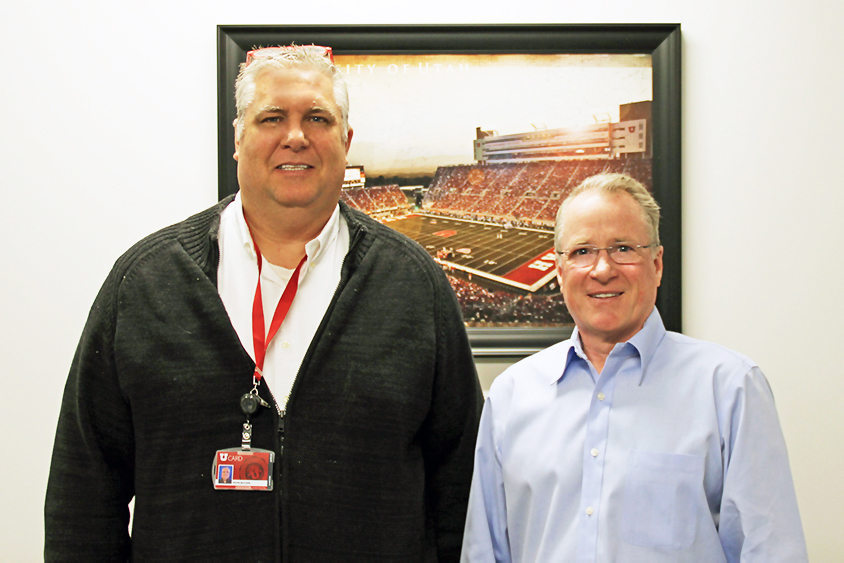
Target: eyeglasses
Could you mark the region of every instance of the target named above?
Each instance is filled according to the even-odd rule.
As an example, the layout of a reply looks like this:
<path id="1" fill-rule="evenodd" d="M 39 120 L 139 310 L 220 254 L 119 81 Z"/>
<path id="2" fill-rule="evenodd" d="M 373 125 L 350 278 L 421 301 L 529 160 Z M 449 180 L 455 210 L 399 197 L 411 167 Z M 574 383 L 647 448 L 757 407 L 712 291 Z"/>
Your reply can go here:
<path id="1" fill-rule="evenodd" d="M 646 245 L 639 245 L 619 244 L 601 248 L 590 245 L 580 246 L 567 251 L 557 251 L 557 254 L 566 255 L 568 263 L 577 268 L 581 268 L 590 267 L 596 263 L 598 255 L 601 250 L 606 250 L 609 258 L 615 263 L 619 265 L 630 265 L 640 263 L 643 259 L 643 250 L 660 246 L 656 244 Z"/>
<path id="2" fill-rule="evenodd" d="M 245 65 L 248 66 L 254 59 L 259 58 L 267 57 L 290 51 L 304 51 L 319 56 L 325 56 L 334 64 L 333 52 L 331 47 L 312 45 L 289 45 L 285 46 L 269 47 L 251 50 L 247 54 Z"/>

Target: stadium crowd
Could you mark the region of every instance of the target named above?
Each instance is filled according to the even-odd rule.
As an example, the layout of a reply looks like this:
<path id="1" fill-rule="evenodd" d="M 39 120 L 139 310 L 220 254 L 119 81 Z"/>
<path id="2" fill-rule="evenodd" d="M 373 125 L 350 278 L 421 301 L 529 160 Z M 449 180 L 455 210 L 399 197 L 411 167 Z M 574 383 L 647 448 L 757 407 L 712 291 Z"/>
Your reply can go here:
<path id="1" fill-rule="evenodd" d="M 341 199 L 351 207 L 367 213 L 375 213 L 389 211 L 402 213 L 408 210 L 410 206 L 405 195 L 398 186 L 394 185 L 360 188 L 344 189 L 341 194 Z"/>
<path id="2" fill-rule="evenodd" d="M 474 327 L 511 325 L 540 327 L 574 323 L 566 308 L 561 293 L 547 294 L 534 294 L 522 295 L 499 290 L 490 290 L 470 281 L 446 273 L 458 297 L 466 324 Z"/>
<path id="3" fill-rule="evenodd" d="M 439 167 L 423 201 L 425 211 L 465 218 L 469 217 L 496 222 L 518 221 L 520 225 L 552 226 L 559 204 L 569 191 L 586 178 L 600 173 L 619 172 L 627 174 L 637 179 L 650 189 L 651 179 L 651 161 L 646 159 L 583 160 L 571 160 L 481 164 Z"/>

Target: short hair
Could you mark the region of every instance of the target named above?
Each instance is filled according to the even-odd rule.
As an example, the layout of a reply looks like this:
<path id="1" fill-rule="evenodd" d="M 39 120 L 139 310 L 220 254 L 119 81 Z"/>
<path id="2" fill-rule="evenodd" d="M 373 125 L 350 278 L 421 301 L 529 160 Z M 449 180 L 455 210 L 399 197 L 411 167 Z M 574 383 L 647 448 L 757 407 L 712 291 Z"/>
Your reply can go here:
<path id="1" fill-rule="evenodd" d="M 556 216 L 555 227 L 555 247 L 557 251 L 564 251 L 561 245 L 564 234 L 563 218 L 567 208 L 575 197 L 588 191 L 599 190 L 606 193 L 624 192 L 632 196 L 641 209 L 643 218 L 650 231 L 650 244 L 660 245 L 659 232 L 660 208 L 651 194 L 641 183 L 629 176 L 618 173 L 605 173 L 589 177 L 571 191 L 561 204 Z"/>
<path id="2" fill-rule="evenodd" d="M 335 102 L 341 111 L 342 133 L 344 142 L 348 139 L 349 125 L 348 119 L 349 111 L 348 88 L 340 70 L 329 57 L 309 49 L 302 49 L 295 45 L 291 45 L 274 53 L 255 58 L 250 62 L 241 64 L 239 74 L 235 83 L 235 98 L 237 114 L 235 121 L 236 138 L 240 139 L 243 134 L 245 113 L 254 99 L 256 87 L 256 82 L 259 76 L 268 70 L 293 68 L 317 72 L 329 78 L 332 82 L 332 88 Z"/>

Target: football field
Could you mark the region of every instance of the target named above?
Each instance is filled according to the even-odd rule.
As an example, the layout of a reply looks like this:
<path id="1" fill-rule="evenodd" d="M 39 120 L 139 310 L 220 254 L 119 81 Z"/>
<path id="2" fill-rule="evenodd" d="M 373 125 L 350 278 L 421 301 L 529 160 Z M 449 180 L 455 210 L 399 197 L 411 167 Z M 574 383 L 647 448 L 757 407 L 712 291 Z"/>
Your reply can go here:
<path id="1" fill-rule="evenodd" d="M 553 232 L 515 227 L 507 228 L 503 226 L 432 215 L 415 214 L 406 217 L 387 221 L 387 225 L 415 240 L 427 250 L 429 254 L 441 263 L 462 271 L 527 291 L 535 292 L 555 277 L 554 262 Z"/>

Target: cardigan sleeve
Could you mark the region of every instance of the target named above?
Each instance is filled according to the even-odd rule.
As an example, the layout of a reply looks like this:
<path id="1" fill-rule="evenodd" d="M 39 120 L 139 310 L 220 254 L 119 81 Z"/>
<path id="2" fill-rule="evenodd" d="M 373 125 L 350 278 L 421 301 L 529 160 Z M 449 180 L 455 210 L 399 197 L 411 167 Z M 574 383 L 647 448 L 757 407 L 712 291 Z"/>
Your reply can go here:
<path id="1" fill-rule="evenodd" d="M 74 357 L 64 392 L 55 440 L 45 502 L 45 560 L 126 560 L 130 557 L 129 520 L 128 504 L 133 496 L 134 447 L 131 411 L 121 392 L 115 367 L 114 342 L 116 319 L 115 306 L 119 275 L 113 270 L 95 300 Z"/>
<path id="2" fill-rule="evenodd" d="M 425 433 L 426 469 L 428 495 L 437 544 L 439 561 L 459 561 L 473 469 L 474 452 L 483 400 L 471 350 L 457 299 L 443 271 L 437 270 L 437 362 L 432 405 L 427 422 L 429 431 Z"/>

